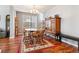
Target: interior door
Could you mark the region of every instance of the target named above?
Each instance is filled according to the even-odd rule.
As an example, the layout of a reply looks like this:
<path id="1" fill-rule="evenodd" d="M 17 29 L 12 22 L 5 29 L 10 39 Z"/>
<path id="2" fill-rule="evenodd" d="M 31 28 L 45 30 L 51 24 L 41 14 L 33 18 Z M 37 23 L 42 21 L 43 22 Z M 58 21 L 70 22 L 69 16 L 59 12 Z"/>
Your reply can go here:
<path id="1" fill-rule="evenodd" d="M 7 15 L 6 18 L 6 37 L 9 37 L 10 35 L 10 15 Z"/>

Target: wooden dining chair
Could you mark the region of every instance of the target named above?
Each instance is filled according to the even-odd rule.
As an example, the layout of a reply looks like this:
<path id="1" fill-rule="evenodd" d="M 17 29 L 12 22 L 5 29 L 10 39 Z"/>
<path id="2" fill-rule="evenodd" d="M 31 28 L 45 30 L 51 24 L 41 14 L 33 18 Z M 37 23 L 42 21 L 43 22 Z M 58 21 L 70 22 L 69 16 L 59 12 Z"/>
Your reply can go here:
<path id="1" fill-rule="evenodd" d="M 30 34 L 27 30 L 26 32 L 25 30 L 24 35 L 23 41 L 27 48 L 29 45 L 33 45 L 33 40 L 32 39 L 31 32 Z"/>
<path id="2" fill-rule="evenodd" d="M 39 32 L 37 31 L 33 32 L 32 33 L 33 38 L 32 36 L 33 41 L 33 45 L 36 46 L 37 45 L 38 35 Z"/>
<path id="3" fill-rule="evenodd" d="M 44 34 L 45 30 L 40 30 L 39 32 L 38 39 L 38 43 L 39 43 L 43 44 Z"/>

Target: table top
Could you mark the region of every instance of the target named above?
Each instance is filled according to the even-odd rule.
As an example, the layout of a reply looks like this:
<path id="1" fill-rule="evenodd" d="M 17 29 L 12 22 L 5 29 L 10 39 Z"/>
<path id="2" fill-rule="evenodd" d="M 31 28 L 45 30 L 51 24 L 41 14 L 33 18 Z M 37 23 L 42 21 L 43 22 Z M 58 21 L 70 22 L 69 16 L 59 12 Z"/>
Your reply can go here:
<path id="1" fill-rule="evenodd" d="M 27 31 L 37 31 L 37 29 L 29 28 L 31 29 L 24 29 Z"/>

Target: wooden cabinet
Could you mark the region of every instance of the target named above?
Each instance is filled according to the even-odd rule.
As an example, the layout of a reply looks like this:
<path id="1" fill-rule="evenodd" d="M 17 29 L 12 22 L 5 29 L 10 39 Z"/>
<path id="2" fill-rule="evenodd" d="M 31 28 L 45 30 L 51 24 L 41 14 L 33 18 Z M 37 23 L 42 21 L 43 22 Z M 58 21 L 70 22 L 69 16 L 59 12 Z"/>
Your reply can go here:
<path id="1" fill-rule="evenodd" d="M 18 36 L 19 29 L 18 28 L 18 17 L 15 17 L 15 36 Z"/>
<path id="2" fill-rule="evenodd" d="M 61 17 L 60 19 L 59 15 L 55 15 L 54 19 L 53 17 L 46 18 L 45 21 L 45 26 L 47 29 L 47 33 L 50 34 L 54 34 L 55 38 L 60 40 L 61 39 L 60 35 L 61 31 Z"/>
<path id="3" fill-rule="evenodd" d="M 56 22 L 55 23 L 56 27 L 55 25 L 56 31 L 55 35 L 56 37 L 55 38 L 59 41 L 61 42 L 61 18 L 57 15 L 55 15 L 55 20 Z"/>
<path id="4" fill-rule="evenodd" d="M 55 19 L 56 23 L 55 21 L 56 29 L 56 33 L 60 33 L 61 31 L 61 18 L 57 15 L 55 15 Z"/>
<path id="5" fill-rule="evenodd" d="M 48 32 L 53 33 L 55 33 L 55 18 L 51 17 L 49 17 L 45 19 L 45 27 L 46 27 Z"/>

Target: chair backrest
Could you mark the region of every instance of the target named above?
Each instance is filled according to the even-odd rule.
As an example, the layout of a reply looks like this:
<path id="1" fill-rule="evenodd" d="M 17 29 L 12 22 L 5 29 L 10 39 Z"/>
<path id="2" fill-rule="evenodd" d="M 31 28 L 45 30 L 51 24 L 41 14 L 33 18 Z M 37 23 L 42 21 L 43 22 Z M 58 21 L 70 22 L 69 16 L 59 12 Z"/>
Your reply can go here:
<path id="1" fill-rule="evenodd" d="M 41 38 L 44 34 L 45 30 L 41 30 L 40 32 L 39 30 L 39 36 L 41 36 Z"/>
<path id="2" fill-rule="evenodd" d="M 36 31 L 34 32 L 32 32 L 32 36 L 38 36 L 38 33 L 40 32 Z"/>

